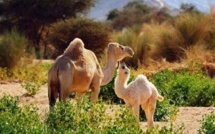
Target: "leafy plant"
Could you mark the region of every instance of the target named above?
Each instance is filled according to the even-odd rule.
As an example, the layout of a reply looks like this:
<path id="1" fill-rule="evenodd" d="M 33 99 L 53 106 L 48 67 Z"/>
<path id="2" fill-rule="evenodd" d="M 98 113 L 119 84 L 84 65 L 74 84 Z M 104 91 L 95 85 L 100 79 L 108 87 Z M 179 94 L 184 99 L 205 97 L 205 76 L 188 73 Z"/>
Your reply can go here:
<path id="1" fill-rule="evenodd" d="M 146 130 L 144 133 L 145 134 L 183 134 L 184 132 L 184 126 L 183 125 L 175 127 L 173 123 L 171 123 L 169 128 L 165 126 L 160 128 L 157 126 L 154 127 L 154 128 Z"/>
<path id="2" fill-rule="evenodd" d="M 199 134 L 214 134 L 215 132 L 215 114 L 210 114 L 212 115 L 205 116 L 201 122 L 202 125 L 200 129 L 199 130 Z"/>
<path id="3" fill-rule="evenodd" d="M 36 83 L 32 81 L 27 81 L 29 82 L 26 82 L 20 85 L 28 92 L 24 94 L 27 96 L 32 96 L 36 94 L 40 89 L 41 85 L 40 83 Z"/>
<path id="4" fill-rule="evenodd" d="M 141 130 L 138 123 L 136 122 L 135 118 L 131 112 L 131 111 L 124 107 L 116 108 L 119 110 L 115 111 L 110 111 L 113 113 L 109 114 L 108 115 L 106 111 L 108 107 L 101 103 L 94 104 L 86 101 L 89 100 L 85 98 L 82 103 L 78 104 L 69 102 L 65 105 L 61 103 L 57 103 L 56 108 L 52 109 L 47 118 L 46 123 L 49 127 L 49 128 L 55 132 L 64 133 L 95 133 L 95 132 L 100 134 L 101 133 L 137 133 L 141 132 Z"/>
<path id="5" fill-rule="evenodd" d="M 47 133 L 48 131 L 42 123 L 40 122 L 39 117 L 37 112 L 37 108 L 33 106 L 27 106 L 23 108 L 18 107 L 18 99 L 10 96 L 4 96 L 4 97 L 0 99 L 0 133 Z"/>
<path id="6" fill-rule="evenodd" d="M 201 72 L 191 72 L 184 70 L 177 72 L 171 72 L 167 70 L 160 72 L 155 75 L 153 80 L 156 86 L 167 99 L 170 99 L 170 104 L 173 104 L 177 106 L 210 106 L 215 104 L 215 96 L 214 98 L 215 92 L 215 84 L 212 79 L 211 79 L 205 75 Z"/>

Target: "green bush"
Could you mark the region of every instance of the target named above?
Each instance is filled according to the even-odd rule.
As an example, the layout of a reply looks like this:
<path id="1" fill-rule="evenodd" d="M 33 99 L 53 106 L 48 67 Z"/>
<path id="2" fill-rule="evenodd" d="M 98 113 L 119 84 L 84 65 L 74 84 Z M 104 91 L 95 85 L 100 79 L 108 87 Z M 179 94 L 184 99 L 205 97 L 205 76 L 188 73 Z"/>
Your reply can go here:
<path id="1" fill-rule="evenodd" d="M 93 133 L 100 134 L 121 133 L 125 134 L 130 133 L 134 134 L 147 133 L 173 133 L 180 132 L 184 129 L 175 129 L 172 124 L 169 128 L 165 127 L 159 128 L 156 127 L 152 129 L 144 131 L 140 128 L 139 122 L 137 122 L 131 110 L 124 106 L 116 106 L 105 105 L 102 103 L 92 103 L 87 101 L 89 100 L 85 97 L 82 102 L 78 104 L 75 102 L 69 102 L 65 104 L 58 102 L 55 106 L 46 116 L 45 122 L 41 121 L 38 115 L 38 109 L 32 105 L 20 107 L 18 107 L 19 98 L 14 98 L 10 96 L 5 96 L 0 99 L 0 134 L 13 133 L 29 133 L 38 134 L 42 133 L 46 134 L 61 133 L 69 133 L 84 134 L 82 133 L 95 134 Z"/>
<path id="2" fill-rule="evenodd" d="M 213 106 L 215 103 L 215 85 L 214 81 L 202 73 L 200 72 L 194 72 L 194 73 L 187 71 L 171 72 L 167 70 L 160 72 L 155 75 L 153 80 L 156 86 L 159 90 L 164 95 L 166 99 L 170 99 L 170 103 L 175 105 L 178 106 Z"/>
<path id="3" fill-rule="evenodd" d="M 205 116 L 201 122 L 202 125 L 199 131 L 200 134 L 214 134 L 215 132 L 215 114 L 210 114 L 212 115 Z"/>
<path id="4" fill-rule="evenodd" d="M 78 18 L 80 19 L 70 19 L 65 21 L 61 21 L 57 23 L 53 24 L 48 40 L 57 50 L 58 52 L 54 55 L 57 56 L 63 53 L 63 52 L 67 47 L 72 40 L 77 37 L 82 39 L 84 43 L 86 48 L 92 50 L 97 56 L 97 57 L 101 55 L 104 51 L 109 42 L 109 30 L 106 26 L 99 22 L 94 21 L 89 19 L 84 19 Z"/>
<path id="5" fill-rule="evenodd" d="M 146 130 L 144 133 L 145 134 L 184 134 L 184 126 L 182 125 L 180 125 L 176 127 L 175 128 L 174 123 L 173 125 L 171 122 L 170 127 L 166 127 L 166 126 L 160 128 L 157 126 L 154 127 L 154 128 Z"/>
<path id="6" fill-rule="evenodd" d="M 82 103 L 78 104 L 74 103 L 66 103 L 68 104 L 64 105 L 61 103 L 57 103 L 56 108 L 52 109 L 47 118 L 46 123 L 53 132 L 64 133 L 76 133 L 78 134 L 87 133 L 91 134 L 96 133 L 100 134 L 107 133 L 140 133 L 141 131 L 140 127 L 138 122 L 136 122 L 135 118 L 129 110 L 125 108 L 121 107 L 120 108 L 116 110 L 111 110 L 112 114 L 107 114 L 106 109 L 107 111 L 107 107 L 103 104 L 87 102 L 87 99 L 85 98 Z"/>
<path id="7" fill-rule="evenodd" d="M 36 107 L 31 106 L 27 106 L 23 108 L 18 107 L 18 99 L 10 96 L 5 96 L 1 99 L 0 100 L 0 133 L 4 134 L 20 133 L 47 133 L 48 131 L 42 123 L 40 122 Z"/>
<path id="8" fill-rule="evenodd" d="M 14 98 L 11 96 L 4 96 L 4 97 L 0 99 L 0 113 L 2 113 L 6 111 L 10 111 L 11 113 L 15 113 L 19 110 L 18 103 L 18 101 L 19 103 L 18 98 Z"/>
<path id="9" fill-rule="evenodd" d="M 11 32 L 6 32 L 8 33 L 4 34 L 2 39 L 0 39 L 0 67 L 3 67 L 12 68 L 18 64 L 21 58 L 24 54 L 24 50 L 27 41 L 25 37 L 19 34 L 16 30 L 12 30 Z"/>
<path id="10" fill-rule="evenodd" d="M 28 81 L 26 82 L 21 84 L 21 86 L 28 92 L 24 94 L 27 96 L 32 96 L 36 94 L 40 89 L 41 85 L 41 83 L 31 82 L 33 81 Z"/>

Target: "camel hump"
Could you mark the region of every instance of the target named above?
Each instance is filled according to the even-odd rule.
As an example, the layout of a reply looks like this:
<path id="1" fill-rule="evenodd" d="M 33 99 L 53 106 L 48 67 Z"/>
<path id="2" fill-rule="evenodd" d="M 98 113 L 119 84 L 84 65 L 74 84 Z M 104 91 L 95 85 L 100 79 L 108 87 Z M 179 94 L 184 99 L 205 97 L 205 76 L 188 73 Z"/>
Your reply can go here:
<path id="1" fill-rule="evenodd" d="M 70 57 L 70 58 L 75 59 L 82 55 L 83 55 L 84 48 L 84 44 L 82 40 L 80 38 L 76 38 L 72 41 L 71 41 L 69 45 L 64 52 L 64 55 Z"/>

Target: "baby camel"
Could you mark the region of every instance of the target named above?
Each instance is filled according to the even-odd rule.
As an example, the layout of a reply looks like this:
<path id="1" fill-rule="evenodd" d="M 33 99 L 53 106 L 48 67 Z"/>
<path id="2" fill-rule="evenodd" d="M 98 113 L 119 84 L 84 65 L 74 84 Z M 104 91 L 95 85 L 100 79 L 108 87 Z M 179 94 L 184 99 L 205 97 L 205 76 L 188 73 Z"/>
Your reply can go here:
<path id="1" fill-rule="evenodd" d="M 162 101 L 164 98 L 160 95 L 159 94 L 155 86 L 143 75 L 138 75 L 134 81 L 127 85 L 130 75 L 130 71 L 128 67 L 125 64 L 125 63 L 120 62 L 117 72 L 118 72 L 117 76 L 115 80 L 115 92 L 118 97 L 123 99 L 128 106 L 132 109 L 138 120 L 139 120 L 139 109 L 140 105 L 145 112 L 147 119 L 148 128 L 150 128 L 153 126 L 154 118 L 153 118 L 156 106 L 156 102 L 157 100 Z"/>

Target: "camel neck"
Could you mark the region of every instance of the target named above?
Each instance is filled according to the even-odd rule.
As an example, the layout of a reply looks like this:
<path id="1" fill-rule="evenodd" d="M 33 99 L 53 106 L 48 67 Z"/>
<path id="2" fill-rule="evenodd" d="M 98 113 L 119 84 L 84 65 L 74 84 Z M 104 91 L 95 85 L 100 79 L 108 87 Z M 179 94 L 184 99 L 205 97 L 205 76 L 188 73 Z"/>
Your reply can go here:
<path id="1" fill-rule="evenodd" d="M 119 78 L 121 77 L 117 76 L 115 80 L 114 87 L 115 92 L 117 95 L 119 97 L 123 99 L 125 99 L 127 96 L 127 91 L 128 93 L 127 86 L 127 80 L 123 80 Z"/>
<path id="2" fill-rule="evenodd" d="M 112 55 L 109 53 L 108 52 L 106 64 L 103 70 L 104 78 L 102 80 L 101 86 L 106 85 L 111 81 L 114 76 L 115 69 L 117 62 L 117 61 L 114 55 Z"/>

